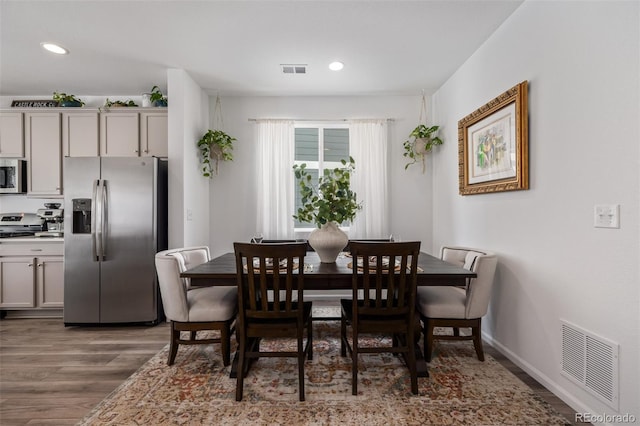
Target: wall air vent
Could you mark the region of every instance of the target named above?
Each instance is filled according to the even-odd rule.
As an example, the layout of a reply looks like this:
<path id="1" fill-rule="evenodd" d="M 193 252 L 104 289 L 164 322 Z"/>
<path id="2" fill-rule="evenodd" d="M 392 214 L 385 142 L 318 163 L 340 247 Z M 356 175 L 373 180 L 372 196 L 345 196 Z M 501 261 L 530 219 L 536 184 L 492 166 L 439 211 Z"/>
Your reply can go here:
<path id="1" fill-rule="evenodd" d="M 606 339 L 600 337 L 565 321 L 561 319 L 562 335 L 562 357 L 561 370 L 562 374 L 582 387 L 614 409 L 618 410 L 618 391 L 619 387 L 618 366 L 619 345 Z"/>
<path id="2" fill-rule="evenodd" d="M 281 64 L 283 74 L 306 74 L 307 66 L 306 64 Z"/>

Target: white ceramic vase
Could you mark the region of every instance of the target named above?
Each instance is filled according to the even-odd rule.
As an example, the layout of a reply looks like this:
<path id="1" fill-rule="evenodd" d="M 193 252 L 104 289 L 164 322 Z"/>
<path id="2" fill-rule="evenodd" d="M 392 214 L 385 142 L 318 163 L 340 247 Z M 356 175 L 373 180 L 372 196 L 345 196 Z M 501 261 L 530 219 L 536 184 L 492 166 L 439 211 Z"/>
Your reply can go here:
<path id="1" fill-rule="evenodd" d="M 324 263 L 335 263 L 337 256 L 346 246 L 348 242 L 348 237 L 346 233 L 339 229 L 336 223 L 332 222 L 328 222 L 319 228 L 314 229 L 309 236 L 308 241 L 312 248 L 317 252 L 321 262 Z"/>

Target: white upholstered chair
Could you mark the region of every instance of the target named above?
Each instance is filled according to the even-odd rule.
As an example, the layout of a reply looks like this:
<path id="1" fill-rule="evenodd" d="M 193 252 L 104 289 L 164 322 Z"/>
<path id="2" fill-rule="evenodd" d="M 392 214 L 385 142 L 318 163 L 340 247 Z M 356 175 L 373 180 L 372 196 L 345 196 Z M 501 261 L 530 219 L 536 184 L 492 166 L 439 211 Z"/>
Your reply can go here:
<path id="1" fill-rule="evenodd" d="M 477 277 L 469 280 L 466 287 L 446 286 L 418 287 L 417 294 L 417 307 L 423 324 L 424 342 L 424 355 L 426 360 L 430 361 L 434 340 L 473 340 L 475 350 L 479 360 L 484 361 L 484 356 L 481 337 L 481 318 L 487 313 L 497 262 L 496 254 L 484 250 L 465 247 L 457 247 L 441 247 L 441 258 L 446 261 L 477 273 Z M 434 335 L 434 327 L 453 327 L 453 335 Z M 459 328 L 471 328 L 471 335 L 460 336 Z"/>
<path id="2" fill-rule="evenodd" d="M 179 344 L 205 344 L 220 343 L 223 361 L 225 366 L 230 364 L 230 336 L 233 331 L 232 326 L 235 320 L 237 312 L 237 290 L 235 286 L 191 287 L 189 281 L 180 277 L 181 272 L 209 260 L 210 256 L 208 247 L 195 247 L 179 248 L 158 252 L 155 257 L 155 262 L 165 315 L 171 323 L 171 335 L 168 365 L 174 364 Z M 197 332 L 206 330 L 220 330 L 220 338 L 209 338 L 197 339 Z M 189 331 L 189 339 L 181 339 L 181 331 Z"/>

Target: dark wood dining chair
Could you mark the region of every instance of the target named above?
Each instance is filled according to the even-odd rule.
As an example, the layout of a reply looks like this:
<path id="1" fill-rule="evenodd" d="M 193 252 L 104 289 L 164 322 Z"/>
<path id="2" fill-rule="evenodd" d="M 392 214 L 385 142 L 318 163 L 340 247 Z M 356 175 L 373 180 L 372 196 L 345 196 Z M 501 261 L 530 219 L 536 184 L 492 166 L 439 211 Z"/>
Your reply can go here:
<path id="1" fill-rule="evenodd" d="M 299 400 L 304 402 L 304 368 L 305 356 L 312 360 L 312 323 L 311 319 L 312 303 L 303 301 L 304 273 L 304 259 L 306 252 L 306 243 L 288 243 L 265 244 L 241 243 L 235 242 L 234 246 L 236 262 L 239 310 L 236 332 L 239 344 L 238 353 L 239 357 L 236 392 L 236 401 L 242 401 L 244 380 L 248 370 L 249 360 L 261 357 L 296 357 L 298 362 L 299 384 Z M 292 338 L 297 340 L 297 351 L 260 351 L 260 342 L 261 338 Z M 306 329 L 306 345 L 303 344 Z"/>
<path id="2" fill-rule="evenodd" d="M 419 320 L 416 316 L 415 308 L 418 261 L 420 242 L 357 242 L 350 242 L 352 261 L 352 299 L 341 299 L 341 355 L 346 356 L 347 349 L 351 354 L 352 362 L 352 394 L 357 396 L 358 356 L 362 353 L 400 353 L 404 355 L 410 374 L 412 394 L 418 394 L 416 359 L 414 348 L 419 331 Z M 360 334 L 386 334 L 392 336 L 391 346 L 361 347 L 359 340 Z M 348 340 L 347 329 L 350 324 L 352 331 L 352 345 Z"/>

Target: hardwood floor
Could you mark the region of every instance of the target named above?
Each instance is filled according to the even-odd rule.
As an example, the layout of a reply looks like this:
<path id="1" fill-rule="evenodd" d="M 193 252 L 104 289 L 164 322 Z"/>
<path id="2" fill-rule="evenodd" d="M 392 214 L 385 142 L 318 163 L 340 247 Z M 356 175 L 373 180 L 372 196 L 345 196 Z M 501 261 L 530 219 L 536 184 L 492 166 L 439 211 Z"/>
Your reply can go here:
<path id="1" fill-rule="evenodd" d="M 167 323 L 152 327 L 139 326 L 117 327 L 64 327 L 61 319 L 16 319 L 6 318 L 0 321 L 0 424 L 4 426 L 23 425 L 74 425 L 103 399 L 150 358 L 169 342 L 169 328 Z M 573 423 L 574 411 L 486 343 L 485 351 L 504 365 Z"/>

